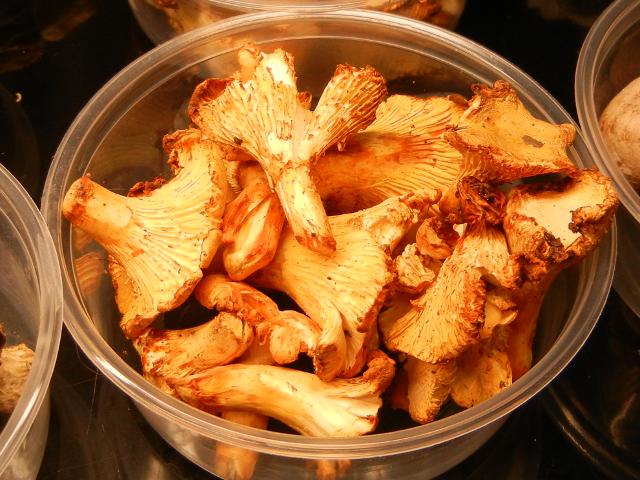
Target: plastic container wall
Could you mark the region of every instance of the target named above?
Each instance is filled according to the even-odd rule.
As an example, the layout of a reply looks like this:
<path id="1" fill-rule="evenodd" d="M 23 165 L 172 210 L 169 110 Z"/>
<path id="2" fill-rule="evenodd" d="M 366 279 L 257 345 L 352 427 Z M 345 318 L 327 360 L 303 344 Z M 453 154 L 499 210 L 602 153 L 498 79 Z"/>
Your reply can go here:
<path id="1" fill-rule="evenodd" d="M 62 325 L 62 289 L 59 267 L 51 237 L 37 208 L 27 193 L 12 175 L 0 164 L 0 250 L 2 260 L 0 264 L 0 321 L 7 337 L 7 345 L 24 343 L 35 351 L 33 362 L 20 399 L 0 433 L 0 478 L 16 480 L 36 479 L 46 444 L 49 422 L 49 404 L 48 387 L 55 363 L 59 344 Z"/>
<path id="2" fill-rule="evenodd" d="M 640 317 L 640 281 L 637 275 L 637 267 L 640 263 L 640 245 L 637 240 L 640 236 L 640 195 L 628 181 L 620 167 L 615 153 L 607 145 L 600 130 L 599 117 L 611 99 L 633 79 L 640 77 L 640 2 L 632 0 L 620 0 L 613 3 L 597 20 L 592 26 L 581 50 L 576 70 L 575 89 L 576 104 L 580 123 L 584 131 L 585 139 L 597 166 L 612 178 L 625 208 L 620 210 L 618 217 L 619 226 L 618 255 L 614 287 L 629 307 Z"/>
<path id="3" fill-rule="evenodd" d="M 359 8 L 383 11 L 425 21 L 447 28 L 454 28 L 464 9 L 467 0 L 232 0 L 228 1 L 208 0 L 177 0 L 170 2 L 163 0 L 128 0 L 138 22 L 147 35 L 154 43 L 159 44 L 175 36 L 233 16 L 250 13 L 285 11 L 301 13 L 319 13 L 354 8 Z"/>

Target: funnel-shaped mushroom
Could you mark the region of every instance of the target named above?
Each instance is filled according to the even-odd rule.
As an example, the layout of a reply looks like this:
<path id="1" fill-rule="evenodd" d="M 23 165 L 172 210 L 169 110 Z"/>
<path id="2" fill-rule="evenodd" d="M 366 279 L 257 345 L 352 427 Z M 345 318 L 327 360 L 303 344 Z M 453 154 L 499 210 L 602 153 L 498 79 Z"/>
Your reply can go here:
<path id="1" fill-rule="evenodd" d="M 122 315 L 121 326 L 128 338 L 135 338 L 161 313 L 171 310 L 184 302 L 202 276 L 202 269 L 208 266 L 220 242 L 226 183 L 222 160 L 226 153 L 221 147 L 201 136 L 198 130 L 187 130 L 165 137 L 165 145 L 169 152 L 171 165 L 176 175 L 162 186 L 140 196 L 124 197 L 109 191 L 85 176 L 73 183 L 64 199 L 62 209 L 65 216 L 72 224 L 88 233 L 105 248 L 109 255 L 109 269 L 116 292 L 116 302 Z"/>
<path id="2" fill-rule="evenodd" d="M 225 312 L 231 312 L 255 327 L 260 343 L 268 343 L 273 360 L 277 363 L 282 364 L 290 363 L 296 360 L 300 353 L 307 353 L 312 359 L 317 369 L 322 365 L 325 356 L 334 354 L 322 349 L 319 345 L 321 330 L 317 323 L 305 315 L 292 311 L 280 311 L 275 303 L 268 296 L 244 283 L 232 281 L 223 274 L 213 274 L 205 277 L 195 289 L 195 296 L 200 303 L 207 308 Z"/>
<path id="3" fill-rule="evenodd" d="M 343 143 L 347 136 L 367 126 L 374 118 L 376 107 L 386 94 L 385 79 L 371 67 L 360 69 L 348 66 L 339 66 L 322 94 L 314 111 L 307 110 L 299 98 L 292 56 L 279 49 L 270 54 L 253 51 L 257 58 L 252 78 L 244 82 L 239 79 L 210 79 L 197 86 L 190 103 L 189 114 L 193 122 L 213 139 L 246 151 L 260 163 L 268 176 L 271 187 L 278 195 L 289 224 L 296 238 L 305 246 L 315 251 L 329 255 L 335 249 L 335 242 L 319 195 L 310 175 L 311 166 L 331 145 Z"/>
<path id="4" fill-rule="evenodd" d="M 428 257 L 424 257 L 418 252 L 416 244 L 411 244 L 406 246 L 402 253 L 393 260 L 393 270 L 395 274 L 394 285 L 395 289 L 408 294 L 418 294 L 423 292 L 427 286 L 431 284 L 435 279 L 440 266 L 438 262 L 432 260 Z"/>
<path id="5" fill-rule="evenodd" d="M 154 384 L 167 392 L 172 393 L 166 384 L 166 378 L 181 378 L 211 367 L 228 364 L 243 354 L 252 343 L 254 336 L 253 329 L 236 316 L 222 311 L 213 319 L 199 326 L 180 330 L 166 330 L 150 328 L 133 341 L 133 345 L 140 356 L 143 375 Z"/>
<path id="6" fill-rule="evenodd" d="M 455 379 L 456 369 L 456 362 L 452 361 L 435 364 L 424 362 L 409 356 L 402 367 L 407 375 L 404 394 L 404 401 L 396 403 L 395 407 L 405 409 L 414 421 L 423 424 L 429 423 L 435 419 L 442 406 L 446 403 L 449 398 L 452 383 Z"/>
<path id="7" fill-rule="evenodd" d="M 13 411 L 22 393 L 33 362 L 34 352 L 29 347 L 24 344 L 20 344 L 13 346 L 6 346 L 2 349 L 0 357 L 0 413 L 9 414 Z"/>
<path id="8" fill-rule="evenodd" d="M 510 254 L 504 234 L 488 220 L 493 220 L 492 205 L 486 204 L 474 194 L 464 198 L 477 203 L 474 215 L 468 220 L 476 222 L 469 225 L 450 256 L 445 259 L 433 284 L 417 299 L 412 302 L 413 308 L 394 322 L 386 321 L 381 325 L 386 346 L 392 350 L 403 352 L 429 363 L 438 363 L 453 359 L 468 347 L 477 342 L 484 322 L 487 297 L 487 283 L 513 289 L 519 284 L 521 274 L 519 260 Z M 465 182 L 465 187 L 474 187 L 484 191 L 485 186 Z M 487 210 L 486 215 L 479 212 L 483 209 Z"/>
<path id="9" fill-rule="evenodd" d="M 536 118 L 531 114 L 520 100 L 514 88 L 505 81 L 499 80 L 492 87 L 485 85 L 474 85 L 473 90 L 475 95 L 469 102 L 469 106 L 457 124 L 444 134 L 444 138 L 464 155 L 463 168 L 459 176 L 473 176 L 482 181 L 493 182 L 508 182 L 545 173 L 567 173 L 576 170 L 567 155 L 566 150 L 571 144 L 575 136 L 575 127 L 570 124 L 556 125 Z"/>
<path id="10" fill-rule="evenodd" d="M 451 398 L 458 405 L 464 408 L 470 408 L 494 396 L 512 383 L 512 373 L 509 358 L 505 351 L 507 335 L 504 329 L 497 329 L 492 337 L 468 349 L 456 360 L 457 368 L 454 381 L 451 385 Z"/>
<path id="11" fill-rule="evenodd" d="M 434 97 L 422 99 L 407 96 L 393 95 L 378 107 L 375 121 L 365 130 L 349 138 L 344 151 L 331 150 L 318 160 L 312 170 L 312 176 L 323 200 L 332 213 L 348 213 L 373 206 L 389 198 L 424 189 L 439 189 L 443 191 L 453 185 L 461 168 L 462 155 L 441 138 L 448 125 L 456 124 L 465 106 L 444 97 Z"/>
<path id="12" fill-rule="evenodd" d="M 595 249 L 610 227 L 619 202 L 610 180 L 596 170 L 578 170 L 563 182 L 524 185 L 514 188 L 509 197 L 503 224 L 510 250 L 523 256 L 527 262 L 525 270 L 528 277 L 520 289 L 513 292 L 513 299 L 519 310 L 517 318 L 508 326 L 509 336 L 508 352 L 515 381 L 530 368 L 532 360 L 532 344 L 542 301 L 547 290 L 560 272 L 583 258 Z"/>
<path id="13" fill-rule="evenodd" d="M 257 451 L 236 446 L 224 442 L 218 441 L 215 448 L 214 469 L 222 478 L 233 480 L 248 480 L 252 478 L 259 455 Z M 268 428 L 269 417 L 259 413 L 240 410 L 225 410 L 220 412 L 220 416 L 226 420 L 239 424 L 265 430 Z M 272 365 L 273 363 L 270 353 L 266 347 L 258 342 L 253 342 L 245 353 L 235 363 L 254 365 Z"/>
<path id="14" fill-rule="evenodd" d="M 395 373 L 394 361 L 379 350 L 371 354 L 366 371 L 359 377 L 348 379 L 337 379 L 330 382 L 323 382 L 314 374 L 276 366 L 236 364 L 212 368 L 189 377 L 171 382 L 181 398 L 192 405 L 207 411 L 230 409 L 238 409 L 258 413 L 278 419 L 303 435 L 327 437 L 351 437 L 365 434 L 374 430 L 377 424 L 377 413 L 382 404 L 380 395 L 389 385 Z"/>
<path id="15" fill-rule="evenodd" d="M 242 191 L 235 199 L 228 204 L 224 215 L 223 230 L 223 260 L 225 269 L 232 280 L 242 280 L 269 263 L 272 259 L 276 252 L 280 235 L 285 219 L 283 211 L 277 196 L 271 191 L 266 177 L 261 167 L 253 162 L 242 162 L 237 169 L 237 175 Z"/>
<path id="16" fill-rule="evenodd" d="M 270 265 L 251 276 L 249 280 L 265 287 L 286 292 L 314 320 L 322 327 L 321 348 L 334 350 L 331 363 L 316 371 L 325 381 L 337 376 L 353 376 L 361 369 L 366 355 L 365 347 L 386 294 L 388 284 L 393 278 L 390 271 L 391 253 L 409 229 L 421 219 L 423 212 L 439 198 L 438 192 L 419 192 L 421 193 L 392 198 L 374 207 L 355 213 L 330 217 L 330 223 L 336 239 L 336 252 L 331 256 L 325 256 L 301 247 L 295 240 L 293 232 L 288 228 L 284 229 L 278 251 Z"/>

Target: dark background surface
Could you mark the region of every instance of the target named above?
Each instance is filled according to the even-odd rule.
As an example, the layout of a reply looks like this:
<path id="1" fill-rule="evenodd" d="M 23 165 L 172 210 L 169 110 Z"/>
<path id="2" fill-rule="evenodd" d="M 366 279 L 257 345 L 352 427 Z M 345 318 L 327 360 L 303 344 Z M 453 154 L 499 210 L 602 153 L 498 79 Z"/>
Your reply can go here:
<path id="1" fill-rule="evenodd" d="M 51 158 L 70 123 L 91 96 L 115 73 L 154 46 L 138 27 L 125 0 L 2 0 L 0 10 L 0 162 L 10 169 L 38 202 Z M 546 392 L 521 408 L 481 450 L 441 478 L 450 479 L 515 478 L 556 479 L 636 478 L 640 453 L 638 434 L 640 347 L 631 315 L 613 293 L 603 316 L 584 350 Z M 38 479 L 44 480 L 101 479 L 127 480 L 138 479 L 141 471 L 149 472 L 145 478 L 182 479 L 203 479 L 212 477 L 182 458 L 148 426 L 131 402 L 97 372 L 65 331 L 52 384 L 52 415 L 48 445 Z M 470 0 L 456 31 L 503 55 L 537 80 L 574 116 L 573 75 L 580 47 L 592 21 L 610 1 L 533 0 L 525 1 Z M 617 430 L 611 429 L 615 417 Z"/>

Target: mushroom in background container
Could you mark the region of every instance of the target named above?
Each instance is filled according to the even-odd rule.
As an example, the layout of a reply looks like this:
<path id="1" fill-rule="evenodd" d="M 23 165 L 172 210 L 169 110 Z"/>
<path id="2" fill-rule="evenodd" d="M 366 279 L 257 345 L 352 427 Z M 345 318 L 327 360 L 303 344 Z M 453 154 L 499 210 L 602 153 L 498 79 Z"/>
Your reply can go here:
<path id="1" fill-rule="evenodd" d="M 640 80 L 640 3 L 632 0 L 618 0 L 603 12 L 591 28 L 585 40 L 578 60 L 575 83 L 575 93 L 578 116 L 585 135 L 585 139 L 597 166 L 613 179 L 624 208 L 617 214 L 620 230 L 618 249 L 619 253 L 614 282 L 614 287 L 629 307 L 640 317 L 640 281 L 637 275 L 637 267 L 640 263 L 640 192 Z"/>
<path id="2" fill-rule="evenodd" d="M 56 360 L 62 326 L 62 289 L 59 266 L 55 259 L 55 248 L 40 213 L 27 193 L 12 175 L 0 164 L 0 251 L 2 260 L 0 264 L 0 337 L 2 344 L 0 351 L 0 455 L 0 477 L 9 480 L 32 480 L 36 478 L 46 445 L 49 425 L 49 384 Z"/>
<path id="3" fill-rule="evenodd" d="M 432 23 L 436 25 L 451 29 L 455 27 L 465 7 L 466 0 L 308 0 L 234 0 L 227 1 L 210 0 L 128 0 L 136 18 L 144 31 L 154 43 L 159 44 L 179 34 L 237 15 L 251 13 L 284 11 L 304 13 L 315 13 L 355 8 L 382 11 Z"/>
<path id="4" fill-rule="evenodd" d="M 283 12 L 240 16 L 179 36 L 141 57 L 111 80 L 79 114 L 58 149 L 43 193 L 43 210 L 56 241 L 65 279 L 67 326 L 82 349 L 107 377 L 131 397 L 150 424 L 180 453 L 212 473 L 229 478 L 428 478 L 442 473 L 470 455 L 500 427 L 508 414 L 540 391 L 565 367 L 590 334 L 608 296 L 615 259 L 614 215 L 618 202 L 609 180 L 597 171 L 569 115 L 538 85 L 516 67 L 468 39 L 421 21 L 365 10 L 313 13 Z"/>

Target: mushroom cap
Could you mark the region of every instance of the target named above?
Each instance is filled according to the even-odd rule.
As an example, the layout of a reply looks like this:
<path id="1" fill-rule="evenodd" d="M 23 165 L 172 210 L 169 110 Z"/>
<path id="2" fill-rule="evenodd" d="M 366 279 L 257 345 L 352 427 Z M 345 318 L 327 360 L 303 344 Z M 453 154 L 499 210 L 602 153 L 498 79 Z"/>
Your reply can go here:
<path id="1" fill-rule="evenodd" d="M 583 258 L 597 246 L 601 238 L 609 229 L 620 201 L 609 178 L 595 170 L 578 170 L 563 181 L 554 183 L 548 182 L 518 186 L 510 192 L 503 224 L 510 251 L 526 256 L 531 265 L 527 273 L 533 278 L 545 274 L 549 268 L 560 263 Z"/>
<path id="2" fill-rule="evenodd" d="M 375 325 L 377 315 L 386 295 L 388 286 L 393 277 L 391 273 L 391 253 L 408 230 L 422 218 L 423 214 L 439 197 L 438 192 L 424 192 L 392 198 L 372 208 L 354 213 L 330 217 L 331 226 L 336 238 L 336 252 L 331 256 L 322 255 L 302 247 L 295 241 L 292 231 L 287 226 L 283 231 L 278 252 L 270 264 L 250 277 L 249 281 L 260 286 L 285 292 L 301 307 L 304 312 L 322 327 L 321 346 L 326 350 L 335 349 L 333 362 L 317 372 L 324 379 L 331 379 L 334 375 L 350 376 L 358 372 L 367 355 L 363 350 Z"/>
<path id="3" fill-rule="evenodd" d="M 509 357 L 505 351 L 506 332 L 498 329 L 490 339 L 473 346 L 463 353 L 456 361 L 457 367 L 455 378 L 451 385 L 451 397 L 456 404 L 464 408 L 470 408 L 492 397 L 512 384 L 512 372 Z"/>
<path id="4" fill-rule="evenodd" d="M 205 323 L 195 327 L 178 330 L 171 330 L 150 328 L 134 340 L 133 344 L 141 359 L 142 370 L 145 377 L 162 380 L 169 378 L 181 378 L 210 367 L 228 364 L 242 355 L 247 349 L 254 339 L 253 328 L 234 315 L 226 312 L 221 312 L 217 316 Z"/>
<path id="5" fill-rule="evenodd" d="M 432 97 L 424 99 L 393 94 L 377 108 L 375 120 L 363 131 L 355 134 L 349 138 L 343 151 L 332 149 L 317 161 L 312 170 L 312 176 L 328 211 L 335 214 L 352 212 L 371 207 L 389 198 L 424 189 L 436 189 L 445 190 L 453 184 L 461 167 L 462 155 L 441 138 L 446 126 L 456 122 L 465 109 L 457 103 L 444 97 Z"/>
<path id="6" fill-rule="evenodd" d="M 566 150 L 573 142 L 575 135 L 575 127 L 570 124 L 555 125 L 533 117 L 519 98 L 514 88 L 504 80 L 497 80 L 493 86 L 473 85 L 474 96 L 469 102 L 469 106 L 455 126 L 451 127 L 444 135 L 445 140 L 461 152 L 464 158 L 464 165 L 461 176 L 472 175 L 483 181 L 506 182 L 547 173 L 569 173 L 576 169 L 567 155 Z"/>
<path id="7" fill-rule="evenodd" d="M 388 325 L 381 324 L 384 343 L 390 350 L 402 352 L 429 363 L 438 363 L 456 358 L 463 351 L 476 342 L 484 319 L 484 307 L 486 292 L 486 285 L 478 268 L 469 268 L 457 260 L 455 251 L 443 264 L 434 283 L 417 299 L 411 302 L 413 306 L 407 313 Z"/>
<path id="8" fill-rule="evenodd" d="M 166 144 L 171 146 L 170 162 L 177 175 L 160 187 L 143 190 L 142 195 L 125 198 L 108 190 L 84 176 L 72 184 L 63 201 L 63 214 L 75 226 L 88 232 L 104 247 L 108 254 L 108 269 L 114 285 L 117 306 L 122 314 L 121 326 L 128 338 L 135 338 L 161 313 L 171 310 L 184 302 L 202 276 L 202 269 L 209 265 L 220 243 L 222 217 L 227 186 L 222 161 L 228 151 L 202 136 L 198 130 L 178 131 L 169 137 Z"/>
<path id="9" fill-rule="evenodd" d="M 448 400 L 452 384 L 456 376 L 457 365 L 455 361 L 446 362 L 435 364 L 424 362 L 413 357 L 409 356 L 403 366 L 408 375 L 407 393 L 408 403 L 408 411 L 412 419 L 417 422 L 423 424 L 433 421 L 442 407 Z"/>
<path id="10" fill-rule="evenodd" d="M 278 48 L 272 54 L 254 52 L 256 59 L 251 78 L 244 82 L 239 79 L 209 79 L 197 87 L 190 102 L 189 114 L 193 122 L 218 141 L 244 150 L 257 160 L 265 170 L 271 187 L 278 196 L 288 221 L 297 239 L 305 246 L 320 253 L 329 254 L 335 249 L 335 244 L 321 199 L 310 176 L 311 165 L 331 145 L 344 142 L 347 136 L 365 127 L 374 119 L 375 109 L 386 93 L 384 78 L 370 66 L 361 69 L 340 65 L 323 92 L 313 113 L 307 109 L 308 99 L 298 93 L 292 56 Z"/>
<path id="11" fill-rule="evenodd" d="M 520 284 L 520 264 L 509 253 L 504 236 L 500 230 L 481 222 L 468 228 L 457 244 L 453 252 L 443 263 L 433 284 L 417 299 L 411 302 L 413 306 L 407 313 L 393 321 L 381 323 L 384 342 L 389 349 L 402 352 L 429 363 L 438 363 L 456 358 L 461 353 L 479 340 L 480 332 L 485 320 L 485 306 L 487 298 L 487 282 L 510 288 Z"/>
<path id="12" fill-rule="evenodd" d="M 640 166 L 638 160 L 640 145 L 640 135 L 638 127 L 638 98 L 640 91 L 640 76 L 630 82 L 611 99 L 602 113 L 599 120 L 600 129 L 607 144 L 614 153 L 613 159 L 623 173 L 636 188 L 640 185 Z"/>

